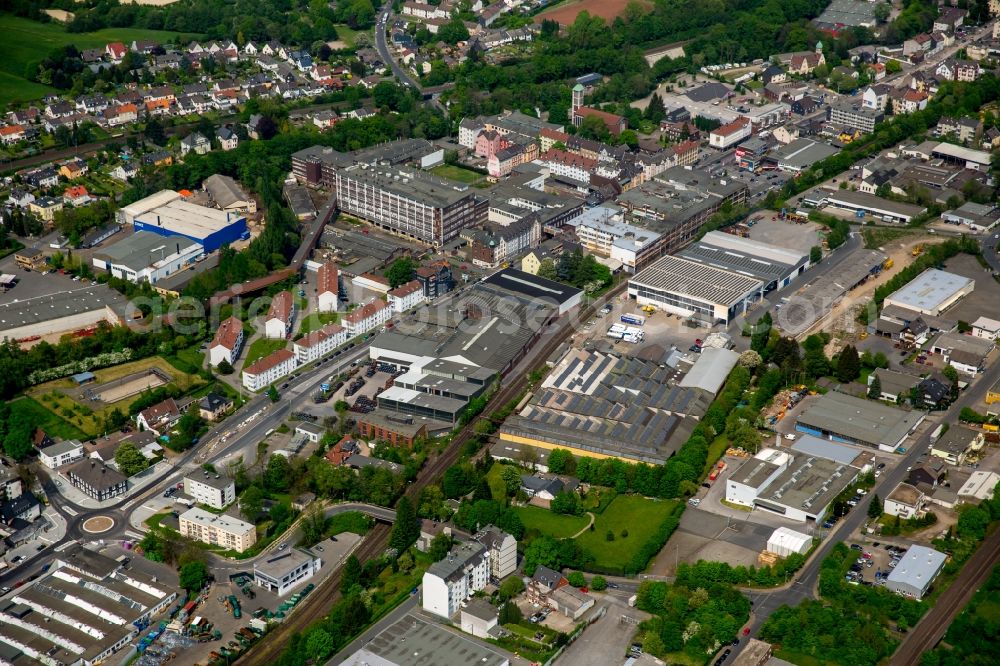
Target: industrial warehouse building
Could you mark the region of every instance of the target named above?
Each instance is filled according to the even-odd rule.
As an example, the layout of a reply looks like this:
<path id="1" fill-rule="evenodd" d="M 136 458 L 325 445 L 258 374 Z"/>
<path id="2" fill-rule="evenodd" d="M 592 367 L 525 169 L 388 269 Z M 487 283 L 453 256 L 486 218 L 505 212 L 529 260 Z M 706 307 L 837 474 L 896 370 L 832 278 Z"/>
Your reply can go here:
<path id="1" fill-rule="evenodd" d="M 82 288 L 0 304 L 0 339 L 19 340 L 32 337 L 65 333 L 93 327 L 104 321 L 114 326 L 124 322 L 129 305 L 124 296 L 102 284 L 95 284 Z"/>
<path id="2" fill-rule="evenodd" d="M 669 255 L 660 258 L 628 281 L 628 296 L 635 298 L 639 305 L 651 305 L 684 317 L 690 317 L 708 326 L 719 323 L 727 324 L 735 317 L 746 312 L 750 305 L 760 300 L 764 296 L 765 283 L 760 279 L 709 266 L 683 257 Z"/>
<path id="3" fill-rule="evenodd" d="M 857 467 L 812 455 L 794 455 L 773 449 L 764 449 L 742 464 L 729 478 L 726 485 L 726 501 L 737 504 L 773 512 L 792 520 L 821 522 L 835 498 L 859 477 L 860 471 Z"/>
<path id="4" fill-rule="evenodd" d="M 919 601 L 925 596 L 934 580 L 939 574 L 945 565 L 947 558 L 945 554 L 924 546 L 916 545 L 911 545 L 887 578 L 885 587 L 904 596 L 911 597 Z"/>
<path id="5" fill-rule="evenodd" d="M 832 440 L 869 446 L 887 452 L 893 452 L 904 443 L 908 436 L 925 419 L 926 413 L 915 410 L 908 412 L 880 403 L 833 391 L 821 396 L 797 417 L 796 431 Z"/>
<path id="6" fill-rule="evenodd" d="M 786 286 L 794 279 L 810 267 L 809 255 L 800 252 L 718 231 L 711 231 L 700 240 L 679 253 L 680 257 L 701 263 L 707 266 L 729 271 L 761 280 L 765 283 L 765 293 Z"/>
<path id="7" fill-rule="evenodd" d="M 498 434 L 501 442 L 547 450 L 557 448 L 568 449 L 575 455 L 601 459 L 617 458 L 662 465 L 687 438 L 712 401 L 713 394 L 700 388 L 680 386 L 672 383 L 675 372 L 659 363 L 605 353 L 571 349 L 556 364 L 526 405 L 508 417 Z M 697 363 L 688 374 L 697 377 L 715 373 L 705 369 L 698 371 Z"/>
<path id="8" fill-rule="evenodd" d="M 860 216 L 868 215 L 887 222 L 900 223 L 908 223 L 915 217 L 927 212 L 926 207 L 907 203 L 888 200 L 865 192 L 845 190 L 836 190 L 825 195 L 823 201 L 832 206 L 855 213 Z"/>
<path id="9" fill-rule="evenodd" d="M 184 236 L 165 237 L 154 233 L 141 231 L 93 254 L 92 263 L 96 268 L 107 271 L 114 277 L 136 283 L 146 282 L 153 284 L 181 270 L 204 253 L 203 246 Z"/>
<path id="10" fill-rule="evenodd" d="M 464 664 L 480 666 L 509 666 L 511 660 L 481 643 L 439 626 L 420 619 L 411 614 L 404 616 L 376 636 L 344 661 L 342 666 L 410 666 L 415 663 L 425 663 L 429 666 Z"/>
<path id="11" fill-rule="evenodd" d="M 304 550 L 292 548 L 277 554 L 272 554 L 263 560 L 254 561 L 254 579 L 256 584 L 275 593 L 279 596 L 283 596 L 300 583 L 312 577 L 321 570 L 322 563 L 321 559 Z"/>
<path id="12" fill-rule="evenodd" d="M 883 307 L 896 306 L 925 315 L 937 316 L 964 297 L 974 291 L 975 283 L 974 279 L 936 269 L 927 269 L 900 289 L 885 298 Z"/>
<path id="13" fill-rule="evenodd" d="M 248 237 L 246 219 L 243 214 L 210 208 L 187 201 L 177 192 L 164 190 L 118 210 L 116 214 L 119 223 L 132 225 L 136 231 L 145 231 L 167 237 L 181 236 L 200 244 L 209 254 L 223 245 Z"/>
<path id="14" fill-rule="evenodd" d="M 48 571 L 34 582 L 18 588 L 8 597 L 0 601 L 0 661 L 12 664 L 32 663 L 53 666 L 61 664 L 81 664 L 85 666 L 110 662 L 114 653 L 127 647 L 139 634 L 139 627 L 145 627 L 176 600 L 178 594 L 163 583 L 134 569 L 125 569 L 115 560 L 76 544 L 58 555 Z"/>
<path id="15" fill-rule="evenodd" d="M 768 156 L 767 161 L 773 161 L 779 170 L 789 173 L 798 174 L 808 169 L 818 162 L 838 153 L 838 149 L 830 145 L 806 138 L 800 138 L 776 149 Z"/>

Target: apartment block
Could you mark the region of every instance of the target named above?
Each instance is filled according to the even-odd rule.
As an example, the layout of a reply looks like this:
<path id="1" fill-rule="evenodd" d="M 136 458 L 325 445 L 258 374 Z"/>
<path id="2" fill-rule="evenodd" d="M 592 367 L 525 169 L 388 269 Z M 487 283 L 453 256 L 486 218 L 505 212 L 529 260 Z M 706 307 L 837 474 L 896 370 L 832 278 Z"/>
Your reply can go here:
<path id="1" fill-rule="evenodd" d="M 254 525 L 227 515 L 216 515 L 199 508 L 192 508 L 179 516 L 179 531 L 184 536 L 205 543 L 218 546 L 239 552 L 243 552 L 256 542 L 256 531 Z"/>
<path id="2" fill-rule="evenodd" d="M 220 510 L 232 503 L 236 499 L 235 483 L 232 479 L 224 478 L 217 474 L 212 474 L 205 471 L 201 476 L 193 475 L 184 478 L 184 492 L 198 503 Z"/>

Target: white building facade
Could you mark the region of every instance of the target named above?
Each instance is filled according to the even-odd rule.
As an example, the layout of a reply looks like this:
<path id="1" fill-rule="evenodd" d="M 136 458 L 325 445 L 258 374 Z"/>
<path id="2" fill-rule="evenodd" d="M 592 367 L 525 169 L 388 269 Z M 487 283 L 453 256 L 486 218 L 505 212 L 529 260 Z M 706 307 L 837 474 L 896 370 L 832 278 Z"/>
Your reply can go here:
<path id="1" fill-rule="evenodd" d="M 349 337 L 346 329 L 336 324 L 328 324 L 298 340 L 292 345 L 296 361 L 300 365 L 308 364 L 330 353 L 348 341 Z"/>
<path id="2" fill-rule="evenodd" d="M 293 372 L 297 366 L 295 355 L 287 349 L 277 351 L 266 357 L 257 361 L 243 370 L 242 377 L 243 386 L 251 391 L 259 391 Z"/>

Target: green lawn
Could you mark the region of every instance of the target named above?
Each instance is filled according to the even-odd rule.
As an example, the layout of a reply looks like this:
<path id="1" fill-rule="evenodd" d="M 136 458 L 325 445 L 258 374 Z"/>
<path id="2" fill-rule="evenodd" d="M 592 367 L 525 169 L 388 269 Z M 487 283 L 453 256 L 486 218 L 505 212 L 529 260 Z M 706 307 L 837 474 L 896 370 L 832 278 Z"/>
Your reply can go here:
<path id="1" fill-rule="evenodd" d="M 327 536 L 333 536 L 346 532 L 352 532 L 363 536 L 369 531 L 375 522 L 368 516 L 359 512 L 352 511 L 333 515 L 328 520 L 326 532 Z"/>
<path id="2" fill-rule="evenodd" d="M 287 341 L 282 339 L 271 339 L 262 337 L 254 341 L 250 346 L 247 352 L 244 367 L 248 366 L 257 360 L 270 354 L 287 346 Z"/>
<path id="3" fill-rule="evenodd" d="M 634 495 L 620 495 L 615 498 L 604 512 L 596 516 L 594 531 L 586 531 L 576 539 L 580 545 L 595 557 L 594 567 L 614 570 L 622 568 L 630 562 L 633 557 L 650 539 L 677 504 L 672 501 L 657 501 Z M 610 530 L 614 535 L 614 541 L 607 541 L 607 535 Z M 627 529 L 627 536 L 623 537 L 622 532 Z"/>
<path id="4" fill-rule="evenodd" d="M 544 534 L 559 538 L 569 538 L 585 527 L 589 522 L 589 518 L 585 516 L 576 516 L 556 514 L 548 510 L 533 506 L 525 506 L 515 508 L 527 530 L 535 529 Z"/>
<path id="5" fill-rule="evenodd" d="M 310 314 L 302 320 L 300 328 L 300 333 L 304 335 L 316 330 L 329 323 L 335 323 L 339 321 L 339 313 L 319 313 L 315 312 Z"/>
<path id="6" fill-rule="evenodd" d="M 0 106 L 15 101 L 22 101 L 39 98 L 53 91 L 50 87 L 30 82 L 24 78 L 28 64 L 42 60 L 51 50 L 73 43 L 79 49 L 104 47 L 108 42 L 119 41 L 129 43 L 134 40 L 149 39 L 165 43 L 170 42 L 187 43 L 193 36 L 171 32 L 133 28 L 110 28 L 88 33 L 68 33 L 63 25 L 56 22 L 43 23 L 5 13 L 0 15 L 0 32 L 3 36 L 3 56 L 0 60 Z"/>
<path id="7" fill-rule="evenodd" d="M 12 417 L 16 414 L 23 415 L 37 426 L 43 428 L 53 439 L 76 439 L 83 440 L 88 437 L 84 432 L 30 397 L 22 397 L 10 403 Z"/>
<path id="8" fill-rule="evenodd" d="M 468 184 L 474 184 L 486 177 L 482 174 L 460 166 L 442 164 L 431 169 L 430 172 L 440 177 Z"/>
<path id="9" fill-rule="evenodd" d="M 344 24 L 335 24 L 334 26 L 338 36 L 338 39 L 344 42 L 349 46 L 353 47 L 356 43 L 359 34 L 367 34 L 370 38 L 371 34 L 371 30 L 361 31 L 355 30 Z"/>

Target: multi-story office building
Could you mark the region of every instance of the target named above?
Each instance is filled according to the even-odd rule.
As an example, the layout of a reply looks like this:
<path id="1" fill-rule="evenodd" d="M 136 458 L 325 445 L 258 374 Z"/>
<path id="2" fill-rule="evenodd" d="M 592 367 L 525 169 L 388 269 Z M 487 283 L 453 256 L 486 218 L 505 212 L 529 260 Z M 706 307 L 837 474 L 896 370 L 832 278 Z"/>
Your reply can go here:
<path id="1" fill-rule="evenodd" d="M 256 531 L 254 525 L 227 515 L 215 515 L 197 507 L 189 510 L 179 516 L 179 530 L 181 535 L 205 543 L 240 552 L 244 551 L 256 542 Z"/>
<path id="2" fill-rule="evenodd" d="M 93 459 L 87 459 L 79 462 L 67 469 L 66 474 L 72 484 L 92 498 L 101 501 L 124 495 L 127 489 L 127 482 L 126 477 L 116 470 L 107 466 L 103 463 Z"/>

